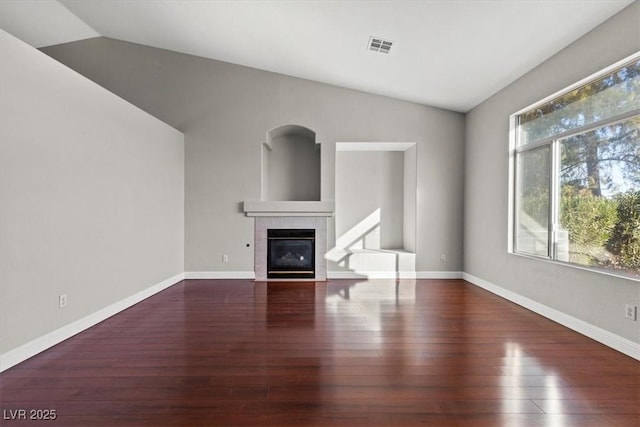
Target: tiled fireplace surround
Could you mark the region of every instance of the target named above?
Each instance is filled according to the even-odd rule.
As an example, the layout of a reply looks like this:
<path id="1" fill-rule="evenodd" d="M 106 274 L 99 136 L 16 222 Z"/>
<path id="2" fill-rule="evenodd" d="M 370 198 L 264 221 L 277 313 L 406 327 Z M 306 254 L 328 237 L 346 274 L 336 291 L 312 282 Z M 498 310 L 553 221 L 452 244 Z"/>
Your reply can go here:
<path id="1" fill-rule="evenodd" d="M 255 280 L 260 281 L 275 280 L 267 278 L 267 229 L 315 229 L 315 279 L 293 279 L 297 280 L 310 280 L 323 281 L 327 279 L 327 263 L 325 257 L 327 250 L 327 224 L 328 218 L 333 216 L 335 211 L 334 202 L 320 201 L 244 201 L 244 212 L 249 217 L 254 217 L 254 266 Z M 274 279 L 278 280 L 288 280 L 286 279 Z"/>
<path id="2" fill-rule="evenodd" d="M 327 268 L 324 256 L 327 251 L 327 216 L 321 216 L 255 216 L 254 258 L 255 279 L 258 281 L 267 281 L 267 229 L 316 229 L 315 246 L 315 280 L 320 281 L 326 280 L 327 274 Z"/>

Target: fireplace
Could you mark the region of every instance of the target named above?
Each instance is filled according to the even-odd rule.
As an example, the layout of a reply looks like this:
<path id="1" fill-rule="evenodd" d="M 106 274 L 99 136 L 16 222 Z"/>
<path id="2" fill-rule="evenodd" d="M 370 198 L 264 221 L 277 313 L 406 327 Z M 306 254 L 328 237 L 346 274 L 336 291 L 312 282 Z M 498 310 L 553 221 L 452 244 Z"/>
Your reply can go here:
<path id="1" fill-rule="evenodd" d="M 245 208 L 248 216 L 255 217 L 254 230 L 254 269 L 256 281 L 277 281 L 287 277 L 286 275 L 274 274 L 268 277 L 268 230 L 293 230 L 297 233 L 301 230 L 314 230 L 314 249 L 315 257 L 313 263 L 314 276 L 307 275 L 306 280 L 319 281 L 326 281 L 326 262 L 325 255 L 327 251 L 327 218 L 331 214 L 327 211 L 333 208 L 332 204 L 322 202 L 256 202 L 256 206 L 252 206 L 245 201 Z M 317 208 L 317 203 L 321 203 L 324 210 L 320 213 L 318 209 L 310 212 L 308 208 L 300 215 L 299 204 L 312 203 Z M 286 204 L 286 206 L 277 206 L 280 204 Z M 292 279 L 304 280 L 298 278 Z"/>
<path id="2" fill-rule="evenodd" d="M 267 229 L 267 278 L 315 278 L 315 229 Z"/>

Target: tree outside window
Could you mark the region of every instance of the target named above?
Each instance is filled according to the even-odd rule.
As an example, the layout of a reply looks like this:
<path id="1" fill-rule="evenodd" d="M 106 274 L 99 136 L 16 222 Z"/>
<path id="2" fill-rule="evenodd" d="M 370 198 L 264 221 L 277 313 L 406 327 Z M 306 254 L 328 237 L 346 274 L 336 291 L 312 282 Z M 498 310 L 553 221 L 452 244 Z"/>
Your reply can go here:
<path id="1" fill-rule="evenodd" d="M 515 251 L 640 278 L 640 61 L 636 60 L 601 77 L 552 100 L 517 115 L 516 170 L 516 207 Z"/>

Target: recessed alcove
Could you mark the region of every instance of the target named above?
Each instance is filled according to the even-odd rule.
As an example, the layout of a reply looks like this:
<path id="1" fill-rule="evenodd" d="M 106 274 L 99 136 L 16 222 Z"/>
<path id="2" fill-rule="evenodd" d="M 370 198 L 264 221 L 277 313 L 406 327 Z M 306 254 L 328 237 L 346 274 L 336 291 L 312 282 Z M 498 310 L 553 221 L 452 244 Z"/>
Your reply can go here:
<path id="1" fill-rule="evenodd" d="M 260 200 L 245 200 L 244 205 L 244 211 L 246 215 L 255 217 L 286 216 L 332 217 L 334 212 L 334 201 L 321 201 L 321 145 L 314 130 L 300 125 L 288 124 L 273 128 L 267 132 L 264 142 L 260 143 L 261 155 L 261 165 Z"/>
<path id="2" fill-rule="evenodd" d="M 262 146 L 261 165 L 261 201 L 321 201 L 321 161 L 320 144 L 316 142 L 316 135 L 314 131 L 302 126 L 289 124 L 277 127 L 267 132 L 266 139 Z"/>
<path id="3" fill-rule="evenodd" d="M 328 252 L 327 259 L 335 264 L 333 268 L 336 277 L 356 275 L 371 277 L 415 277 L 417 182 L 416 143 L 392 142 L 337 142 L 336 147 L 335 186 L 335 228 L 336 236 L 335 247 Z"/>

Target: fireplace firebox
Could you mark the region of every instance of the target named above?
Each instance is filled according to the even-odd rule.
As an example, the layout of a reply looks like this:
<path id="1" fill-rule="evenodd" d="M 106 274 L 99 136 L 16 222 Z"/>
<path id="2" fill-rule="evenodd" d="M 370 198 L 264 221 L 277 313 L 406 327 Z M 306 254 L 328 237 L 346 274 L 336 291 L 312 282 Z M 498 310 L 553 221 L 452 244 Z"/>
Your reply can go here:
<path id="1" fill-rule="evenodd" d="M 311 229 L 267 229 L 267 278 L 315 278 L 315 230 Z"/>

